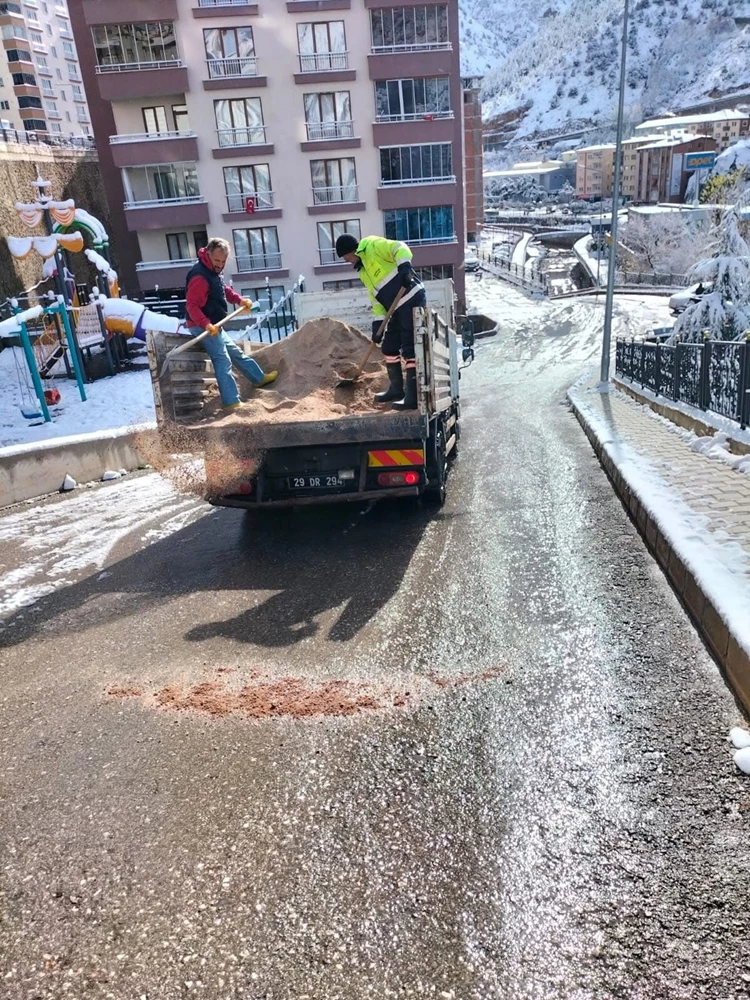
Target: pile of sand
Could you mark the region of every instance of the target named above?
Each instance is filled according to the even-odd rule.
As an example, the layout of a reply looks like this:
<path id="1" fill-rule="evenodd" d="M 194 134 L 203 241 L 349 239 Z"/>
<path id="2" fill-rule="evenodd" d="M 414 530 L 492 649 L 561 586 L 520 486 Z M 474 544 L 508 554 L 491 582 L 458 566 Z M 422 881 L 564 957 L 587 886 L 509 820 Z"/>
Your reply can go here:
<path id="1" fill-rule="evenodd" d="M 387 387 L 387 380 L 380 350 L 375 348 L 360 380 L 351 388 L 335 388 L 339 378 L 352 376 L 370 347 L 370 340 L 357 329 L 333 318 L 322 318 L 308 322 L 294 333 L 274 344 L 253 349 L 252 356 L 266 372 L 277 370 L 280 377 L 268 388 L 256 388 L 235 371 L 243 402 L 249 405 L 221 418 L 222 425 L 257 420 L 276 422 L 323 420 L 366 412 L 389 413 L 389 408 L 374 404 L 373 395 Z M 201 420 L 214 420 L 219 415 L 221 404 L 218 395 L 207 402 L 201 413 Z"/>

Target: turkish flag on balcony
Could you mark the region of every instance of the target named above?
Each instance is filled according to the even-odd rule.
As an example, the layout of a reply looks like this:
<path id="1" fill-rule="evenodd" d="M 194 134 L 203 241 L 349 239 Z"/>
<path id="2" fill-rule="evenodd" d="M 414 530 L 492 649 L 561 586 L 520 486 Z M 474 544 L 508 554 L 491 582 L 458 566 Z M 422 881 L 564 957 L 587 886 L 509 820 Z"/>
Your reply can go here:
<path id="1" fill-rule="evenodd" d="M 245 198 L 245 205 L 246 213 L 251 214 L 255 213 L 256 207 L 256 198 L 253 196 Z"/>

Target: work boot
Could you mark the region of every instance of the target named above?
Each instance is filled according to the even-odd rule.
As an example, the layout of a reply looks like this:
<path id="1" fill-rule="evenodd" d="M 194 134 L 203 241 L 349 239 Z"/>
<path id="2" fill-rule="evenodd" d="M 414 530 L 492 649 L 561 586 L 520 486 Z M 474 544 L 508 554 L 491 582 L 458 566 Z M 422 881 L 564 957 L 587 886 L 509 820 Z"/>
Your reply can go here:
<path id="1" fill-rule="evenodd" d="M 385 403 L 403 399 L 404 391 L 402 369 L 400 361 L 386 364 L 386 368 L 390 383 L 389 388 L 381 392 L 375 394 L 374 399 L 375 403 Z"/>
<path id="2" fill-rule="evenodd" d="M 400 411 L 417 409 L 417 395 L 416 372 L 416 368 L 409 368 L 406 372 L 405 392 L 402 400 L 392 403 L 392 408 Z"/>
<path id="3" fill-rule="evenodd" d="M 259 383 L 255 383 L 258 387 L 262 387 L 272 383 L 278 378 L 278 371 L 274 371 L 264 374 L 262 379 Z"/>

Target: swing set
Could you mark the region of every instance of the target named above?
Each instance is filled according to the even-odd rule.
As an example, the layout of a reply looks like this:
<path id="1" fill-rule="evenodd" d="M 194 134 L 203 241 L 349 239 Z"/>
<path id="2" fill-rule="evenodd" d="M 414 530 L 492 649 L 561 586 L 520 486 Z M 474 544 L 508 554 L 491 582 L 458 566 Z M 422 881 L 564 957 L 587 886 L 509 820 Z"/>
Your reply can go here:
<path id="1" fill-rule="evenodd" d="M 52 421 L 48 406 L 59 399 L 59 392 L 55 389 L 45 391 L 27 325 L 42 318 L 44 323 L 50 317 L 53 323 L 60 322 L 64 331 L 64 343 L 59 344 L 61 351 L 60 359 L 65 354 L 69 355 L 82 402 L 87 400 L 80 356 L 73 333 L 67 307 L 61 295 L 49 306 L 38 305 L 25 310 L 14 307 L 14 315 L 0 323 L 0 336 L 18 335 L 28 371 L 25 373 L 14 348 L 14 360 L 21 401 L 20 407 L 22 415 L 28 420 Z"/>

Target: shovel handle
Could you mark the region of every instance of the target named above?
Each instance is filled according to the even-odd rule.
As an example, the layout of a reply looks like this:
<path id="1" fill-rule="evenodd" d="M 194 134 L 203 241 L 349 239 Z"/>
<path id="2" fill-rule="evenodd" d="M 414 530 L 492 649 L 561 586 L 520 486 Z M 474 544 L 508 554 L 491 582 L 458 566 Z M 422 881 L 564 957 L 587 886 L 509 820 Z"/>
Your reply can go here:
<path id="1" fill-rule="evenodd" d="M 185 351 L 193 347 L 209 336 L 209 330 L 204 330 L 201 334 L 174 348 L 166 355 L 159 377 L 161 378 L 165 375 L 169 362 L 175 357 Z M 215 324 L 216 327 L 221 327 L 225 324 L 239 315 L 247 311 L 245 307 L 239 307 Z"/>
<path id="2" fill-rule="evenodd" d="M 386 326 L 399 304 L 406 291 L 406 288 L 401 287 L 388 310 L 379 328 L 374 337 L 379 339 L 384 332 Z M 374 349 L 377 345 L 377 340 L 373 339 L 368 350 L 355 375 L 353 376 L 352 381 L 356 381 L 360 378 L 365 367 Z"/>

